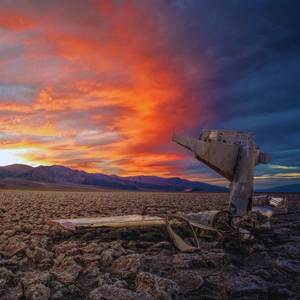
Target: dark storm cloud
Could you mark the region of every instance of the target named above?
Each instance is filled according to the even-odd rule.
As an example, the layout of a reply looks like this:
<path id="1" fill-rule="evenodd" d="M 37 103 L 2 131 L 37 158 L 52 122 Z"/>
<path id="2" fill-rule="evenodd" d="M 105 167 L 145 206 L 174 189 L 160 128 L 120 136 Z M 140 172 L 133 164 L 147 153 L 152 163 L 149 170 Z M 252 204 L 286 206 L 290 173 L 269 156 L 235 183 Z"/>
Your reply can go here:
<path id="1" fill-rule="evenodd" d="M 271 153 L 273 164 L 294 167 L 300 166 L 300 154 L 298 150 L 300 146 L 300 86 L 299 82 L 300 58 L 300 19 L 298 15 L 300 8 L 300 2 L 292 1 L 180 1 L 181 8 L 185 13 L 188 20 L 185 33 L 188 51 L 194 56 L 201 56 L 211 68 L 207 72 L 204 78 L 199 79 L 199 84 L 206 92 L 207 97 L 211 99 L 210 107 L 218 112 L 217 117 L 214 122 L 209 122 L 208 126 L 218 128 L 235 129 L 254 132 L 257 142 L 266 150 Z M 283 171 L 277 168 L 259 167 L 258 175 L 263 173 L 276 174 Z M 287 168 L 284 172 L 293 172 Z"/>

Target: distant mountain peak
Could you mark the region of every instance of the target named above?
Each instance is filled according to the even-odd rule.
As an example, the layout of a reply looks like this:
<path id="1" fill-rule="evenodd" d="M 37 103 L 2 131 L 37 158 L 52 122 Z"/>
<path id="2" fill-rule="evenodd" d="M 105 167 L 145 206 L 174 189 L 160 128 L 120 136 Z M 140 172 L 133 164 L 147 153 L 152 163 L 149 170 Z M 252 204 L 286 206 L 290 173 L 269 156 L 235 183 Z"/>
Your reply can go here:
<path id="1" fill-rule="evenodd" d="M 7 170 L 7 171 L 15 173 L 21 173 L 26 172 L 32 169 L 33 169 L 33 167 L 23 164 L 13 164 L 9 165 L 1 167 L 0 168 L 1 169 Z"/>
<path id="2" fill-rule="evenodd" d="M 212 192 L 223 192 L 228 190 L 224 187 L 222 187 L 200 182 L 186 180 L 177 177 L 167 178 L 156 176 L 150 176 L 146 175 L 136 176 L 122 177 L 114 175 L 107 175 L 99 173 L 89 173 L 79 170 L 73 169 L 60 165 L 44 166 L 32 167 L 25 165 L 16 164 L 0 168 L 0 185 L 5 187 L 8 181 L 11 185 L 14 179 L 17 186 L 21 181 L 23 188 L 26 182 L 30 185 L 30 182 L 38 182 L 48 184 L 79 186 L 89 186 L 95 188 L 102 188 L 144 191 L 175 191 L 182 192 L 187 191 L 191 192 L 195 191 Z"/>

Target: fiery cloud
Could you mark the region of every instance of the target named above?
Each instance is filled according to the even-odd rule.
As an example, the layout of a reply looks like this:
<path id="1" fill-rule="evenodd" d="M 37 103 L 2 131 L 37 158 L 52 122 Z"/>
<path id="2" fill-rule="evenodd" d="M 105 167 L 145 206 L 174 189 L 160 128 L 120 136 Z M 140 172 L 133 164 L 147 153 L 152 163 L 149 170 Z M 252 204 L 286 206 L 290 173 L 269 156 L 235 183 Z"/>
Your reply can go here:
<path id="1" fill-rule="evenodd" d="M 23 159 L 33 164 L 61 164 L 90 171 L 116 173 L 123 175 L 145 174 L 172 175 L 177 173 L 176 167 L 169 164 L 181 158 L 182 152 L 176 153 L 170 144 L 170 137 L 174 129 L 191 129 L 200 113 L 205 114 L 204 121 L 208 120 L 211 116 L 202 99 L 190 98 L 190 89 L 195 89 L 195 73 L 200 74 L 204 71 L 204 65 L 197 59 L 192 60 L 184 51 L 183 23 L 176 31 L 173 27 L 177 9 L 161 2 L 159 6 L 149 1 L 127 1 L 115 3 L 108 1 L 52 1 L 48 4 L 37 1 L 30 4 L 21 1 L 16 9 L 10 4 L 5 4 L 0 16 L 0 29 L 2 33 L 0 40 L 3 56 L 0 65 L 2 71 L 2 81 L 0 85 L 0 106 L 1 110 L 0 129 L 1 148 L 16 149 L 32 149 L 21 155 Z"/>

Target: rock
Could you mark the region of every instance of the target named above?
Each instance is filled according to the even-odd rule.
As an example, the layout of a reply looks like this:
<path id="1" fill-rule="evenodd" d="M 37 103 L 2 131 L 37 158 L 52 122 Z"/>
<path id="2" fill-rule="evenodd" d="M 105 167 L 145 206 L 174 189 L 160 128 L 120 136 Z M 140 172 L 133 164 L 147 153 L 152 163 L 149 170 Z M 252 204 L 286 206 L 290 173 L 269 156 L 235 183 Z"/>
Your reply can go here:
<path id="1" fill-rule="evenodd" d="M 94 242 L 93 242 L 89 243 L 89 244 L 85 246 L 80 248 L 83 253 L 90 253 L 95 254 L 96 251 L 98 247 L 98 244 Z"/>
<path id="2" fill-rule="evenodd" d="M 66 299 L 68 298 L 64 295 L 63 291 L 59 290 L 54 293 L 53 294 L 51 298 L 53 300 L 61 300 Z"/>
<path id="3" fill-rule="evenodd" d="M 51 274 L 48 272 L 25 272 L 22 278 L 21 277 L 21 282 L 23 286 L 25 289 L 31 285 L 34 284 L 42 283 L 43 284 L 47 284 L 48 280 L 49 282 L 51 278 Z"/>
<path id="4" fill-rule="evenodd" d="M 78 253 L 79 249 L 78 248 L 78 244 L 76 241 L 72 241 L 72 240 L 70 241 L 66 241 L 54 247 L 53 246 L 53 251 L 54 251 L 56 256 L 58 256 L 60 254 L 70 255 L 74 255 Z"/>
<path id="5" fill-rule="evenodd" d="M 21 284 L 18 284 L 17 286 L 13 288 L 7 289 L 5 293 L 0 296 L 0 300 L 18 300 L 22 298 L 23 298 L 23 292 Z"/>
<path id="6" fill-rule="evenodd" d="M 48 230 L 40 229 L 35 229 L 37 230 L 32 230 L 31 233 L 33 235 L 45 235 L 49 234 L 49 231 Z"/>
<path id="7" fill-rule="evenodd" d="M 272 287 L 270 294 L 270 298 L 271 300 L 273 296 L 274 299 L 298 299 L 295 297 L 295 293 L 284 287 Z"/>
<path id="8" fill-rule="evenodd" d="M 7 230 L 2 233 L 4 234 L 8 237 L 11 237 L 15 235 L 16 234 L 16 230 L 12 229 L 8 230 Z"/>
<path id="9" fill-rule="evenodd" d="M 268 269 L 272 263 L 273 258 L 266 252 L 263 252 L 257 251 L 252 254 L 246 257 L 248 258 L 245 259 L 245 263 L 252 268 L 257 268 L 258 265 L 261 269 L 262 268 Z M 240 257 L 238 255 L 236 258 L 236 262 L 240 261 Z"/>
<path id="10" fill-rule="evenodd" d="M 98 278 L 98 287 L 99 287 L 107 285 L 113 285 L 113 281 L 114 282 L 110 275 L 110 273 L 103 273 L 105 274 L 101 274 Z"/>
<path id="11" fill-rule="evenodd" d="M 98 280 L 99 275 L 101 274 L 97 263 L 95 262 L 94 262 L 87 267 L 88 268 L 83 269 L 81 273 L 80 274 L 79 279 L 78 279 L 81 285 L 87 288 L 94 288 L 97 286 Z"/>
<path id="12" fill-rule="evenodd" d="M 220 249 L 216 249 L 213 251 L 209 251 L 205 253 L 202 254 L 202 261 L 200 264 L 205 267 L 210 267 L 217 268 L 224 265 L 228 264 L 230 260 L 229 259 L 227 255 L 225 254 L 224 250 Z"/>
<path id="13" fill-rule="evenodd" d="M 31 300 L 46 300 L 50 299 L 50 289 L 43 284 L 39 283 L 39 284 L 30 285 L 26 291 L 25 290 L 25 295 L 26 299 Z"/>
<path id="14" fill-rule="evenodd" d="M 281 257 L 282 255 L 287 256 L 292 259 L 296 259 L 300 257 L 300 243 L 299 243 L 289 242 L 291 243 L 286 243 L 286 244 L 271 248 L 273 249 L 271 250 L 278 252 L 278 253 Z"/>
<path id="15" fill-rule="evenodd" d="M 295 274 L 300 275 L 300 263 L 295 261 L 287 260 L 281 260 L 279 259 L 275 261 L 275 266 L 280 269 L 287 272 Z"/>
<path id="16" fill-rule="evenodd" d="M 12 257 L 17 254 L 24 251 L 26 249 L 27 245 L 23 242 L 20 241 L 14 237 L 8 239 L 3 243 L 1 244 L 0 249 L 0 254 L 6 257 Z"/>
<path id="17" fill-rule="evenodd" d="M 90 300 L 154 300 L 154 298 L 147 294 L 134 292 L 130 290 L 122 288 L 118 288 L 114 286 L 106 285 L 96 289 L 91 292 L 88 298 Z"/>
<path id="18" fill-rule="evenodd" d="M 113 250 L 109 249 L 107 250 L 105 250 L 101 253 L 100 258 L 100 262 L 101 264 L 104 268 L 107 267 L 111 265 L 114 259 L 113 258 Z"/>
<path id="19" fill-rule="evenodd" d="M 203 259 L 199 254 L 195 253 L 180 253 L 173 256 L 173 260 L 172 265 L 173 263 L 174 268 L 180 268 L 189 269 L 193 267 L 199 267 L 203 265 L 204 264 L 204 260 Z"/>
<path id="20" fill-rule="evenodd" d="M 52 300 L 68 300 L 72 299 L 77 300 L 86 299 L 79 289 L 73 286 L 66 286 L 64 288 L 53 293 L 51 297 Z"/>
<path id="21" fill-rule="evenodd" d="M 149 272 L 152 273 L 161 273 L 159 272 L 169 273 L 169 271 L 174 269 L 174 260 L 172 256 L 168 255 L 162 255 L 161 253 L 158 255 L 153 255 L 155 256 L 149 255 L 144 255 L 143 258 L 143 268 Z"/>
<path id="22" fill-rule="evenodd" d="M 84 297 L 81 294 L 81 290 L 75 285 L 73 284 L 68 286 L 68 291 L 71 299 L 73 299 L 77 298 L 81 299 Z"/>
<path id="23" fill-rule="evenodd" d="M 6 280 L 1 278 L 0 279 L 0 295 L 1 295 L 6 292 L 8 284 Z"/>
<path id="24" fill-rule="evenodd" d="M 94 262 L 98 262 L 101 258 L 101 256 L 100 255 L 86 254 L 82 257 L 81 258 L 81 259 L 84 264 L 88 264 Z"/>
<path id="25" fill-rule="evenodd" d="M 157 243 L 153 245 L 146 250 L 146 253 L 149 255 L 155 255 L 159 254 L 166 253 L 170 254 L 172 252 L 170 252 L 172 248 L 172 244 L 171 243 L 166 241 L 162 241 L 162 242 Z"/>
<path id="26" fill-rule="evenodd" d="M 171 300 L 182 299 L 182 294 L 181 296 L 180 290 L 178 286 L 174 281 L 164 278 L 155 275 L 150 273 L 144 272 L 140 272 L 137 276 L 135 281 L 136 283 L 136 291 L 138 292 L 147 293 L 151 295 L 156 299 L 165 300 Z"/>
<path id="27" fill-rule="evenodd" d="M 54 281 L 50 281 L 48 285 L 51 289 L 52 293 L 53 293 L 51 299 L 56 300 L 65 300 L 72 299 L 71 294 L 68 287 L 61 283 L 61 282 L 53 280 Z"/>
<path id="28" fill-rule="evenodd" d="M 114 282 L 113 286 L 119 288 L 127 289 L 128 287 L 128 283 L 124 280 L 118 280 Z"/>
<path id="29" fill-rule="evenodd" d="M 66 284 L 70 284 L 74 282 L 77 278 L 79 274 L 82 269 L 82 267 L 75 262 L 72 258 L 70 258 L 62 261 L 58 266 L 54 266 L 51 270 L 51 273 L 56 277 L 62 282 Z"/>
<path id="30" fill-rule="evenodd" d="M 128 255 L 119 257 L 113 264 L 112 267 L 112 272 L 118 275 L 122 278 L 126 279 L 130 278 L 134 278 L 138 272 L 141 266 L 141 256 L 138 254 L 132 254 Z"/>
<path id="31" fill-rule="evenodd" d="M 256 270 L 254 273 L 254 275 L 260 276 L 261 277 L 265 279 L 266 280 L 268 280 L 272 278 L 272 274 L 268 271 L 264 269 L 258 269 L 260 270 Z"/>
<path id="32" fill-rule="evenodd" d="M 173 274 L 172 278 L 178 285 L 182 293 L 185 294 L 197 290 L 203 286 L 204 281 L 199 271 L 189 270 L 179 270 L 174 274 Z"/>
<path id="33" fill-rule="evenodd" d="M 122 241 L 118 240 L 111 242 L 108 244 L 110 249 L 112 253 L 112 257 L 116 259 L 117 258 L 123 255 L 126 255 L 127 253 L 127 251 L 123 248 L 122 243 Z"/>
<path id="34" fill-rule="evenodd" d="M 250 253 L 257 251 L 265 251 L 267 250 L 265 246 L 261 244 L 255 244 L 252 246 L 252 250 L 251 248 Z"/>
<path id="35" fill-rule="evenodd" d="M 33 249 L 26 249 L 26 253 L 27 257 L 31 259 L 33 262 L 37 263 L 41 263 L 46 260 L 50 259 L 53 257 L 53 253 L 46 250 L 46 249 L 40 247 L 36 247 L 32 250 Z"/>
<path id="36" fill-rule="evenodd" d="M 231 286 L 230 291 L 231 289 L 232 295 L 243 295 L 247 294 L 251 295 L 258 294 L 263 295 L 267 293 L 268 289 L 268 285 L 266 281 L 259 277 L 254 275 L 245 274 L 243 273 L 233 277 L 231 281 Z"/>
<path id="37" fill-rule="evenodd" d="M 8 282 L 12 281 L 15 277 L 15 274 L 11 271 L 4 267 L 0 267 L 0 277 L 1 279 L 5 279 Z"/>
<path id="38" fill-rule="evenodd" d="M 228 294 L 230 299 L 235 299 L 239 297 L 243 297 L 250 296 L 254 299 L 266 299 L 268 293 L 269 287 L 269 283 L 260 277 L 250 274 L 244 271 L 240 271 L 237 273 L 214 273 L 206 278 L 206 284 L 212 290 L 220 296 L 218 297 L 223 299 Z"/>

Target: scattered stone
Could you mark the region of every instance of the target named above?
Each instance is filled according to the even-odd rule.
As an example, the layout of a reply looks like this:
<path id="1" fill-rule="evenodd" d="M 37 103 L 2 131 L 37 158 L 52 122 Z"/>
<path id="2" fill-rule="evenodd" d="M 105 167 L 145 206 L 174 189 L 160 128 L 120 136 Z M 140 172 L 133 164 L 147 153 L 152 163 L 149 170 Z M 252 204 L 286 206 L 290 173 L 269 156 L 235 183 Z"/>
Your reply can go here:
<path id="1" fill-rule="evenodd" d="M 98 247 L 98 244 L 94 242 L 92 242 L 88 244 L 87 245 L 80 248 L 83 253 L 88 253 L 95 254 Z"/>
<path id="2" fill-rule="evenodd" d="M 7 289 L 8 284 L 6 280 L 1 278 L 0 279 L 0 295 L 2 295 Z"/>
<path id="3" fill-rule="evenodd" d="M 50 272 L 63 283 L 68 284 L 74 283 L 82 269 L 82 267 L 75 262 L 72 258 L 70 258 L 62 261 L 58 266 L 54 266 L 51 270 Z"/>
<path id="4" fill-rule="evenodd" d="M 79 250 L 77 241 L 72 241 L 66 241 L 54 247 L 53 246 L 53 251 L 54 251 L 56 256 L 58 256 L 60 254 L 62 254 L 69 255 L 69 256 L 77 254 Z"/>
<path id="5" fill-rule="evenodd" d="M 0 206 L 6 210 L 1 217 L 0 232 L 0 300 L 32 299 L 79 300 L 95 297 L 102 299 L 215 299 L 296 299 L 300 293 L 300 256 L 299 213 L 273 217 L 272 230 L 255 231 L 255 240 L 240 244 L 236 247 L 226 247 L 225 243 L 205 242 L 198 253 L 180 253 L 169 241 L 165 231 L 160 228 L 150 229 L 118 230 L 104 229 L 75 234 L 45 225 L 49 218 L 71 218 L 79 216 L 91 216 L 93 211 L 98 210 L 97 215 L 128 214 L 139 212 L 138 206 L 146 195 L 138 193 L 130 193 L 125 200 L 123 192 L 111 194 L 85 193 L 75 193 L 53 192 L 0 191 Z M 146 193 L 151 205 L 171 204 L 185 211 L 226 208 L 225 194 L 216 194 L 212 195 L 187 193 L 175 194 Z M 299 195 L 288 195 L 295 198 L 291 206 L 300 209 Z M 115 204 L 110 207 L 110 200 Z"/>
<path id="6" fill-rule="evenodd" d="M 48 272 L 25 272 L 22 278 L 21 277 L 21 282 L 23 286 L 25 289 L 29 287 L 30 285 L 39 283 L 46 284 L 50 281 L 51 277 L 51 274 Z"/>
<path id="7" fill-rule="evenodd" d="M 21 284 L 18 284 L 16 287 L 10 288 L 5 291 L 1 296 L 0 294 L 0 300 L 18 300 L 23 298 L 23 290 Z"/>
<path id="8" fill-rule="evenodd" d="M 11 237 L 15 235 L 16 234 L 16 230 L 12 229 L 8 230 L 7 230 L 2 233 L 8 237 Z"/>
<path id="9" fill-rule="evenodd" d="M 294 274 L 300 275 L 300 263 L 295 261 L 287 260 L 279 260 L 279 259 L 275 261 L 275 266 L 280 269 L 287 272 Z"/>
<path id="10" fill-rule="evenodd" d="M 115 287 L 115 286 L 106 285 L 96 289 L 91 292 L 88 299 L 91 300 L 153 300 L 155 299 L 148 294 L 134 292 L 132 291 L 127 289 Z"/>
<path id="11" fill-rule="evenodd" d="M 175 272 L 172 277 L 174 280 L 178 285 L 182 293 L 185 294 L 197 290 L 201 288 L 204 282 L 204 281 L 201 275 L 200 271 L 188 270 L 179 270 Z"/>
<path id="12" fill-rule="evenodd" d="M 0 245 L 0 254 L 6 257 L 12 257 L 17 254 L 24 251 L 26 248 L 27 247 L 25 243 L 20 241 L 14 237 L 10 238 Z"/>
<path id="13" fill-rule="evenodd" d="M 53 257 L 53 253 L 46 250 L 46 249 L 40 247 L 36 247 L 32 250 L 33 249 L 26 249 L 26 253 L 27 257 L 33 261 L 33 262 L 37 263 L 41 263 L 46 260 L 50 259 Z"/>
<path id="14" fill-rule="evenodd" d="M 205 262 L 201 256 L 202 255 L 200 255 L 196 253 L 178 253 L 180 254 L 175 254 L 173 257 L 173 263 L 172 261 L 174 268 L 192 269 L 191 268 L 203 266 L 204 263 L 205 265 Z"/>
<path id="15" fill-rule="evenodd" d="M 266 280 L 270 280 L 272 278 L 272 274 L 268 271 L 264 269 L 258 269 L 260 270 L 256 270 L 254 273 L 254 275 L 260 276 L 261 277 Z"/>
<path id="16" fill-rule="evenodd" d="M 5 279 L 8 282 L 12 281 L 15 277 L 15 274 L 11 271 L 4 267 L 0 267 L 0 277 L 1 279 Z"/>
<path id="17" fill-rule="evenodd" d="M 138 292 L 147 293 L 151 295 L 156 299 L 167 300 L 171 300 L 182 299 L 182 294 L 181 296 L 180 290 L 176 282 L 169 279 L 163 278 L 150 273 L 144 272 L 140 272 L 136 278 L 136 291 Z"/>
<path id="18" fill-rule="evenodd" d="M 212 281 L 212 278 L 214 278 L 214 285 L 221 290 L 230 295 L 232 298 L 240 296 L 245 296 L 249 295 L 258 297 L 265 297 L 268 292 L 269 284 L 265 280 L 258 276 L 250 274 L 244 271 L 240 271 L 237 273 L 223 273 L 218 276 L 212 277 L 208 280 Z"/>
<path id="19" fill-rule="evenodd" d="M 25 292 L 25 295 L 26 299 L 31 300 L 46 300 L 50 299 L 50 289 L 43 284 L 39 283 L 39 284 L 30 285 Z"/>
<path id="20" fill-rule="evenodd" d="M 287 256 L 292 259 L 298 259 L 300 256 L 300 243 L 288 242 L 290 243 L 288 243 L 278 246 L 272 248 L 273 251 L 278 252 L 278 253 L 281 257 L 282 255 Z"/>
<path id="21" fill-rule="evenodd" d="M 134 278 L 138 272 L 141 266 L 141 256 L 138 254 L 129 254 L 131 255 L 122 256 L 115 260 L 112 266 L 112 272 L 118 275 L 122 278 L 126 279 L 130 278 Z"/>
<path id="22" fill-rule="evenodd" d="M 110 266 L 113 262 L 114 258 L 113 260 L 113 250 L 109 249 L 107 250 L 105 250 L 101 253 L 100 258 L 100 262 L 103 268 L 104 266 L 104 268 Z"/>
<path id="23" fill-rule="evenodd" d="M 99 279 L 98 279 L 101 274 L 99 267 L 97 262 L 93 262 L 86 268 L 81 271 L 78 281 L 80 282 L 80 284 L 86 288 L 95 288 L 97 285 Z"/>
<path id="24" fill-rule="evenodd" d="M 118 288 L 127 289 L 128 287 L 128 283 L 124 280 L 118 280 L 114 282 L 113 286 Z"/>

